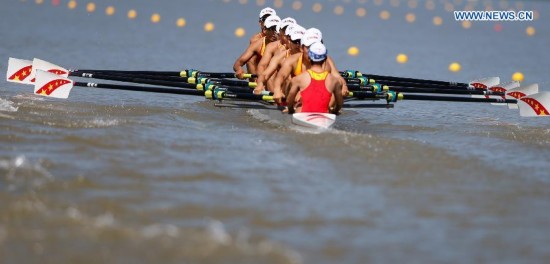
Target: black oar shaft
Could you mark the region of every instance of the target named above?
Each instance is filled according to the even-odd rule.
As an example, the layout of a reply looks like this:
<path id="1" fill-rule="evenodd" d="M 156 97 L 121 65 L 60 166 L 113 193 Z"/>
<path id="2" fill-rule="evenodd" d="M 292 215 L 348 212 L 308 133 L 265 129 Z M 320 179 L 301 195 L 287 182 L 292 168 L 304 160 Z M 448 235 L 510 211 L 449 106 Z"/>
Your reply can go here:
<path id="1" fill-rule="evenodd" d="M 376 80 L 377 82 L 388 81 L 411 83 L 434 84 L 432 85 L 448 86 L 467 87 L 470 85 L 466 83 L 451 82 L 434 80 L 420 79 L 412 78 L 400 77 L 388 76 L 369 74 L 363 74 L 363 76 L 367 76 L 369 79 L 371 78 Z"/>
<path id="2" fill-rule="evenodd" d="M 135 71 L 113 70 L 98 70 L 80 69 L 78 70 L 74 70 L 71 72 L 78 73 L 84 72 L 88 73 L 92 72 L 93 73 L 114 74 L 121 74 L 140 75 L 145 75 L 166 76 L 175 76 L 179 77 L 181 73 L 182 72 L 174 71 Z"/>
<path id="3" fill-rule="evenodd" d="M 132 75 L 115 75 L 96 73 L 82 73 L 80 74 L 72 73 L 70 74 L 78 77 L 91 78 L 106 80 L 118 81 L 134 83 L 165 86 L 188 89 L 198 89 L 203 90 L 205 89 L 204 85 L 200 84 L 191 84 L 180 81 L 175 81 L 155 80 L 139 78 L 132 77 Z M 227 91 L 239 93 L 252 93 L 252 90 L 250 88 L 238 87 L 223 87 Z M 186 79 L 185 77 L 181 79 Z"/>
<path id="4" fill-rule="evenodd" d="M 508 103 L 513 104 L 517 103 L 517 100 L 513 99 L 488 98 L 475 98 L 465 97 L 443 96 L 431 96 L 427 95 L 405 94 L 400 94 L 401 98 L 400 99 L 407 100 L 411 100 L 434 101 L 440 101 L 463 102 L 467 102 L 490 103 Z"/>
<path id="5" fill-rule="evenodd" d="M 89 87 L 107 89 L 134 91 L 146 92 L 161 93 L 177 94 L 190 95 L 205 96 L 205 91 L 185 89 L 180 89 L 157 87 L 149 87 L 135 86 L 125 85 L 107 84 L 103 84 L 80 82 L 75 82 L 73 86 Z"/>
<path id="6" fill-rule="evenodd" d="M 487 91 L 477 90 L 462 90 L 446 89 L 428 88 L 394 87 L 390 87 L 391 92 L 392 91 L 398 92 L 417 93 L 423 93 L 446 94 L 469 95 L 490 95 L 503 96 L 504 94 L 505 93 Z"/>

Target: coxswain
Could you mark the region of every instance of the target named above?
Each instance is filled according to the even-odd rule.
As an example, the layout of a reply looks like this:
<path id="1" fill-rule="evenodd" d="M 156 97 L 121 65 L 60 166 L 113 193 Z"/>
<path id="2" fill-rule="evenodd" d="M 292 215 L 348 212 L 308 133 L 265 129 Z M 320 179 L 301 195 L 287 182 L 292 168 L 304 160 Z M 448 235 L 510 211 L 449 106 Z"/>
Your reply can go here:
<path id="1" fill-rule="evenodd" d="M 289 114 L 296 112 L 305 112 L 328 113 L 338 114 L 343 104 L 342 87 L 342 83 L 333 75 L 329 73 L 325 66 L 327 58 L 327 50 L 324 44 L 316 42 L 309 47 L 307 55 L 305 59 L 310 66 L 308 69 L 292 79 L 290 83 L 290 89 L 286 100 Z M 333 96 L 335 100 L 334 106 L 330 108 L 330 103 Z M 295 100 L 299 95 L 301 104 L 297 105 Z"/>
<path id="2" fill-rule="evenodd" d="M 242 79 L 244 72 L 242 66 L 251 61 L 254 56 L 260 60 L 264 53 L 267 45 L 272 42 L 277 40 L 278 36 L 276 33 L 276 27 L 280 22 L 280 18 L 275 15 L 271 15 L 265 20 L 264 25 L 264 32 L 265 36 L 253 42 L 234 63 L 233 69 L 237 78 Z M 260 75 L 260 72 L 255 73 Z M 257 67 L 257 63 L 255 66 Z"/>

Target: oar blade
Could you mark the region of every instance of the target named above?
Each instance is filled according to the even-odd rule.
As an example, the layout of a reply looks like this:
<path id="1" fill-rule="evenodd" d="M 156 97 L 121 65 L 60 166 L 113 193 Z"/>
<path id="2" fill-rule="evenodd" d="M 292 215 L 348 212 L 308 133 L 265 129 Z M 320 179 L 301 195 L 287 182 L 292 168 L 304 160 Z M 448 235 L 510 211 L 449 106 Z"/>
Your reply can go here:
<path id="1" fill-rule="evenodd" d="M 469 84 L 471 88 L 487 90 L 490 87 L 498 85 L 500 82 L 500 78 L 498 77 L 486 77 L 488 78 L 484 78 L 476 80 L 471 81 Z"/>
<path id="2" fill-rule="evenodd" d="M 46 61 L 37 58 L 33 58 L 33 71 L 36 75 L 36 71 L 40 70 L 49 72 L 58 75 L 65 77 L 68 77 L 69 73 L 70 72 L 66 69 L 62 67 Z"/>
<path id="3" fill-rule="evenodd" d="M 6 79 L 9 83 L 10 82 L 25 84 L 31 84 L 32 74 L 33 73 L 32 68 L 32 61 L 28 60 L 13 58 L 10 57 L 8 61 L 8 66 L 7 70 Z"/>
<path id="4" fill-rule="evenodd" d="M 539 88 L 538 84 L 534 83 L 535 84 L 523 85 L 522 86 L 515 88 L 511 89 L 506 92 L 506 99 L 519 99 L 526 96 L 538 93 L 539 92 Z M 516 104 L 508 104 L 509 109 L 518 109 L 518 105 Z"/>
<path id="5" fill-rule="evenodd" d="M 523 117 L 546 116 L 550 116 L 550 92 L 542 92 L 523 97 L 518 100 L 518 106 L 520 110 L 520 115 Z"/>
<path id="6" fill-rule="evenodd" d="M 67 78 L 53 73 L 41 70 L 37 70 L 35 84 L 34 93 L 38 95 L 50 97 L 66 99 L 69 95 L 74 83 Z"/>
<path id="7" fill-rule="evenodd" d="M 505 93 L 509 90 L 512 89 L 516 88 L 520 86 L 520 83 L 516 81 L 511 81 L 511 82 L 500 84 L 488 88 L 488 90 L 492 92 Z M 498 95 L 494 95 L 492 96 L 487 97 L 490 98 L 499 98 L 506 99 L 505 96 Z M 505 103 L 490 103 L 493 105 L 503 105 L 501 106 L 508 105 Z"/>

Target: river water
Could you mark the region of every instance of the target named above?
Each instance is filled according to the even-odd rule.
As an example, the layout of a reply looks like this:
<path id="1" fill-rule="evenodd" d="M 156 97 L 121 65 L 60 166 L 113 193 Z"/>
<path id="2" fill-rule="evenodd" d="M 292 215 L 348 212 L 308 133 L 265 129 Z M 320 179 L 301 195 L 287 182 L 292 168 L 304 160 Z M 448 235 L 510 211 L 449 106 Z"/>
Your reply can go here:
<path id="1" fill-rule="evenodd" d="M 2 78 L 0 89 L 0 263 L 496 263 L 550 263 L 550 118 L 521 118 L 516 110 L 486 104 L 411 101 L 397 102 L 394 109 L 347 109 L 339 118 L 334 130 L 321 134 L 304 133 L 265 119 L 254 110 L 215 107 L 212 102 L 200 97 L 105 90 L 75 87 L 67 101 L 32 95 L 32 87 L 9 83 Z M 498 76 L 506 82 L 516 70 L 524 73 L 527 83 L 536 82 L 548 92 L 550 67 L 548 1 L 434 1 L 435 9 L 420 1 L 372 1 L 319 1 L 323 9 L 318 13 L 312 11 L 313 2 L 302 1 L 299 11 L 293 1 L 266 2 L 283 5 L 276 11 L 283 16 L 294 16 L 303 26 L 321 28 L 330 54 L 341 69 L 354 69 L 377 74 L 466 82 L 479 77 Z M 9 1 L 0 8 L 0 69 L 5 72 L 9 57 L 28 59 L 37 57 L 68 68 L 178 71 L 189 67 L 206 71 L 228 71 L 257 28 L 257 13 L 264 6 L 262 1 L 97 1 L 94 12 L 86 12 L 87 1 L 76 1 L 76 9 L 69 9 L 67 1 Z M 495 9 L 518 8 L 537 11 L 541 18 L 531 22 L 500 22 L 501 32 L 495 22 L 475 22 L 466 30 L 445 9 L 445 3 L 460 11 L 470 2 L 479 11 L 488 3 Z M 453 74 L 446 69 L 453 60 L 462 64 L 462 71 Z M 408 54 L 408 64 L 395 63 L 397 53 Z M 356 58 L 347 54 L 349 46 L 357 46 L 361 52 Z M 233 35 L 237 26 L 247 30 L 244 39 Z M 409 12 L 417 15 L 415 23 L 407 23 L 403 17 Z M 390 19 L 383 20 L 377 15 L 384 9 L 391 13 Z M 213 32 L 205 32 L 203 26 L 207 21 L 215 24 Z M 525 32 L 526 26 L 533 26 L 537 33 L 530 38 Z M 153 12 L 162 16 L 159 24 L 149 21 Z M 135 20 L 125 16 L 130 8 L 138 11 Z M 186 21 L 185 28 L 176 27 L 176 20 L 182 16 Z M 109 17 L 104 11 L 108 5 L 115 7 L 115 14 Z M 361 6 L 367 11 L 365 18 L 354 15 Z M 432 22 L 434 16 L 442 17 L 443 25 L 435 26 Z M 345 10 L 342 16 L 332 12 L 337 5 Z"/>

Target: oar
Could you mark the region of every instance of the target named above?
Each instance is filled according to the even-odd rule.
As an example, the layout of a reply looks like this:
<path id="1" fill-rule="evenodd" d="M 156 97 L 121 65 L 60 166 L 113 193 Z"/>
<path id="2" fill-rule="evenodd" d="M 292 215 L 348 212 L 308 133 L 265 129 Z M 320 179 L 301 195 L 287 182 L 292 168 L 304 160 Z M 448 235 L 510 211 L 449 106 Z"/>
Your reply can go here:
<path id="1" fill-rule="evenodd" d="M 376 83 L 380 83 L 384 85 L 403 87 L 433 88 L 442 89 L 465 90 L 486 90 L 491 87 L 498 85 L 500 82 L 500 77 L 490 77 L 472 81 L 466 86 L 460 85 L 445 85 L 428 83 L 416 82 L 386 81 L 388 80 L 377 80 L 374 83 L 374 79 L 369 79 L 365 77 L 359 77 L 357 78 L 347 78 L 346 81 L 349 85 L 355 85 L 366 86 L 370 84 Z"/>
<path id="2" fill-rule="evenodd" d="M 112 75 L 104 73 L 78 73 L 74 72 L 69 74 L 69 76 L 107 80 L 127 82 L 134 83 L 165 86 L 181 88 L 190 89 L 207 90 L 211 90 L 215 88 L 221 87 L 215 83 L 196 84 L 192 84 L 181 81 L 169 81 L 163 80 L 145 79 L 134 77 L 130 75 Z M 252 93 L 252 90 L 250 88 L 225 86 L 224 88 L 228 91 L 232 92 L 241 93 Z M 269 95 L 269 92 L 267 92 L 263 95 Z"/>
<path id="3" fill-rule="evenodd" d="M 187 77 L 191 77 L 198 78 L 196 77 L 215 78 L 236 78 L 235 73 L 231 72 L 204 72 L 192 69 L 188 69 L 180 71 L 135 71 L 113 70 L 105 70 L 83 69 L 78 69 L 76 70 L 70 70 L 74 72 L 78 71 L 83 72 L 92 72 L 101 73 L 118 74 L 141 75 L 168 76 L 172 76 Z M 243 74 L 244 78 L 254 78 L 257 76 L 253 74 Z"/>
<path id="4" fill-rule="evenodd" d="M 542 92 L 522 97 L 519 99 L 483 98 L 460 97 L 448 96 L 435 96 L 411 94 L 395 93 L 387 93 L 387 102 L 395 102 L 398 100 L 410 100 L 433 101 L 460 102 L 492 103 L 498 103 L 517 104 L 520 110 L 520 116 L 526 117 L 539 116 L 546 116 L 550 115 L 549 108 L 550 110 L 550 92 Z"/>
<path id="5" fill-rule="evenodd" d="M 98 72 L 79 70 L 69 72 L 69 76 L 86 77 L 90 75 L 94 75 L 101 74 L 112 76 L 118 76 L 132 78 L 136 78 L 146 80 L 154 80 L 176 82 L 180 83 L 197 84 L 205 84 L 209 83 L 219 85 L 225 85 L 243 87 L 248 87 L 252 88 L 256 87 L 256 83 L 247 81 L 216 78 L 196 77 L 185 77 L 167 76 L 157 75 L 135 74 L 126 73 L 106 72 Z"/>
<path id="6" fill-rule="evenodd" d="M 364 74 L 359 71 L 351 70 L 345 70 L 347 71 L 340 72 L 343 77 L 347 78 L 351 78 L 366 77 L 369 79 L 373 79 L 378 82 L 385 81 L 389 81 L 409 83 L 414 83 L 431 84 L 443 86 L 449 86 L 468 87 L 471 85 L 467 83 L 452 82 L 435 80 L 422 79 L 402 77 L 389 76 L 370 74 Z"/>
<path id="7" fill-rule="evenodd" d="M 57 98 L 68 98 L 71 91 L 74 86 L 88 87 L 95 88 L 121 90 L 159 93 L 180 94 L 187 95 L 204 96 L 209 99 L 223 100 L 224 99 L 238 99 L 264 101 L 273 101 L 273 97 L 268 95 L 256 95 L 252 93 L 236 93 L 230 92 L 223 88 L 217 88 L 213 90 L 206 90 L 206 91 L 187 89 L 179 89 L 160 87 L 149 87 L 125 85 L 107 84 L 83 82 L 75 82 L 65 77 L 40 70 L 36 71 L 36 79 L 34 93 L 39 95 Z"/>

